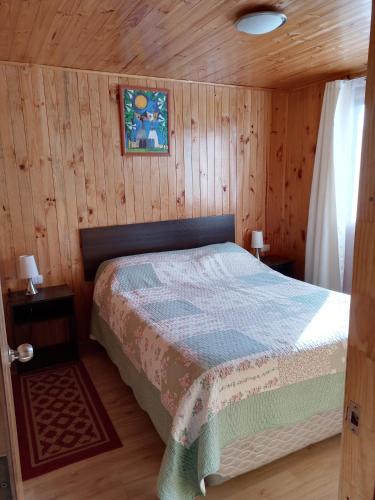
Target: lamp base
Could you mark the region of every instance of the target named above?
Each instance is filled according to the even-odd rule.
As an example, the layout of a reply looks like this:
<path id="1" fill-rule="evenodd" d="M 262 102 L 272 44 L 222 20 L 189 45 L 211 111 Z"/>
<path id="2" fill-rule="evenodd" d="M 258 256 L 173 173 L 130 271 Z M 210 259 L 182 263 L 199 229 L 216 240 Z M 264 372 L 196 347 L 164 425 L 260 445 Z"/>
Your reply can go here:
<path id="1" fill-rule="evenodd" d="M 258 260 L 260 260 L 260 255 L 258 247 L 256 250 L 256 255 L 255 255 Z"/>
<path id="2" fill-rule="evenodd" d="M 28 280 L 27 287 L 25 293 L 27 295 L 34 295 L 38 293 L 38 291 L 35 287 L 32 281 L 32 278 L 29 278 Z"/>

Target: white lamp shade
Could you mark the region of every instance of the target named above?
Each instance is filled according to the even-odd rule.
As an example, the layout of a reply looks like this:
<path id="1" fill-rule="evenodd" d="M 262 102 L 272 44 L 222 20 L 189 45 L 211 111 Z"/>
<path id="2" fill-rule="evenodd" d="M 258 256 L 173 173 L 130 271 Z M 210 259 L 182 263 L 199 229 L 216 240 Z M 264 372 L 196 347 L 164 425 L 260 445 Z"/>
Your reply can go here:
<path id="1" fill-rule="evenodd" d="M 263 232 L 261 231 L 252 231 L 252 235 L 251 246 L 252 248 L 259 249 L 263 248 L 264 243 L 263 240 Z"/>
<path id="2" fill-rule="evenodd" d="M 33 255 L 23 255 L 19 257 L 19 277 L 22 279 L 27 279 L 35 277 L 39 274 L 35 259 Z"/>

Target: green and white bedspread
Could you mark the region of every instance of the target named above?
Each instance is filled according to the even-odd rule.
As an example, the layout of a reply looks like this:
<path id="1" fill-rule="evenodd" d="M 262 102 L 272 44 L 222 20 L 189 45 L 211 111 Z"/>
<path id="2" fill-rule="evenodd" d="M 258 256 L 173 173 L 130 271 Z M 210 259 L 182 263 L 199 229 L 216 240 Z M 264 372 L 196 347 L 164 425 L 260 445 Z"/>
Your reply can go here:
<path id="1" fill-rule="evenodd" d="M 192 499 L 205 492 L 204 478 L 220 469 L 220 451 L 234 440 L 271 429 L 296 424 L 313 416 L 342 406 L 350 297 L 285 277 L 267 267 L 236 244 L 226 243 L 191 250 L 148 254 L 119 258 L 103 263 L 97 273 L 94 295 L 94 308 L 96 313 L 114 335 L 132 366 L 152 387 L 170 421 L 166 449 L 159 477 L 158 494 L 162 500 Z"/>

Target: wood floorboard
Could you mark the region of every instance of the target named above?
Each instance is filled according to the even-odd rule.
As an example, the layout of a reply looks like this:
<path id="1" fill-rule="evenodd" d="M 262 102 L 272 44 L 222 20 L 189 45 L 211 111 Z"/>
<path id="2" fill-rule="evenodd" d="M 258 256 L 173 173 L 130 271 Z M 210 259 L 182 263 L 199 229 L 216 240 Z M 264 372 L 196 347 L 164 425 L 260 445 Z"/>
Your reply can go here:
<path id="1" fill-rule="evenodd" d="M 101 349 L 92 348 L 81 355 L 100 396 L 123 443 L 123 447 L 65 467 L 36 478 L 24 482 L 26 500 L 157 500 L 155 492 L 158 473 L 164 449 L 164 445 L 152 425 L 146 413 L 140 409 L 131 391 L 122 381 L 115 367 Z M 340 442 L 339 437 L 335 437 L 307 448 L 254 471 L 233 479 L 219 486 L 209 488 L 207 498 L 214 500 L 333 500 L 337 499 L 339 466 Z"/>

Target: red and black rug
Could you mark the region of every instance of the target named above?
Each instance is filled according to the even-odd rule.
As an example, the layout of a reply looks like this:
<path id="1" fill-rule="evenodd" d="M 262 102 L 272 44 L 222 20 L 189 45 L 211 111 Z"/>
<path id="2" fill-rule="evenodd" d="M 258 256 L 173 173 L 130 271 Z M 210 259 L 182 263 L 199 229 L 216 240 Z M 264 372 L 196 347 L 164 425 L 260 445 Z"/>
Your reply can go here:
<path id="1" fill-rule="evenodd" d="M 122 446 L 121 442 L 86 370 L 81 362 L 73 362 L 18 375 L 14 379 L 14 384 L 16 415 L 19 440 L 22 474 L 24 481 L 64 466 Z"/>

